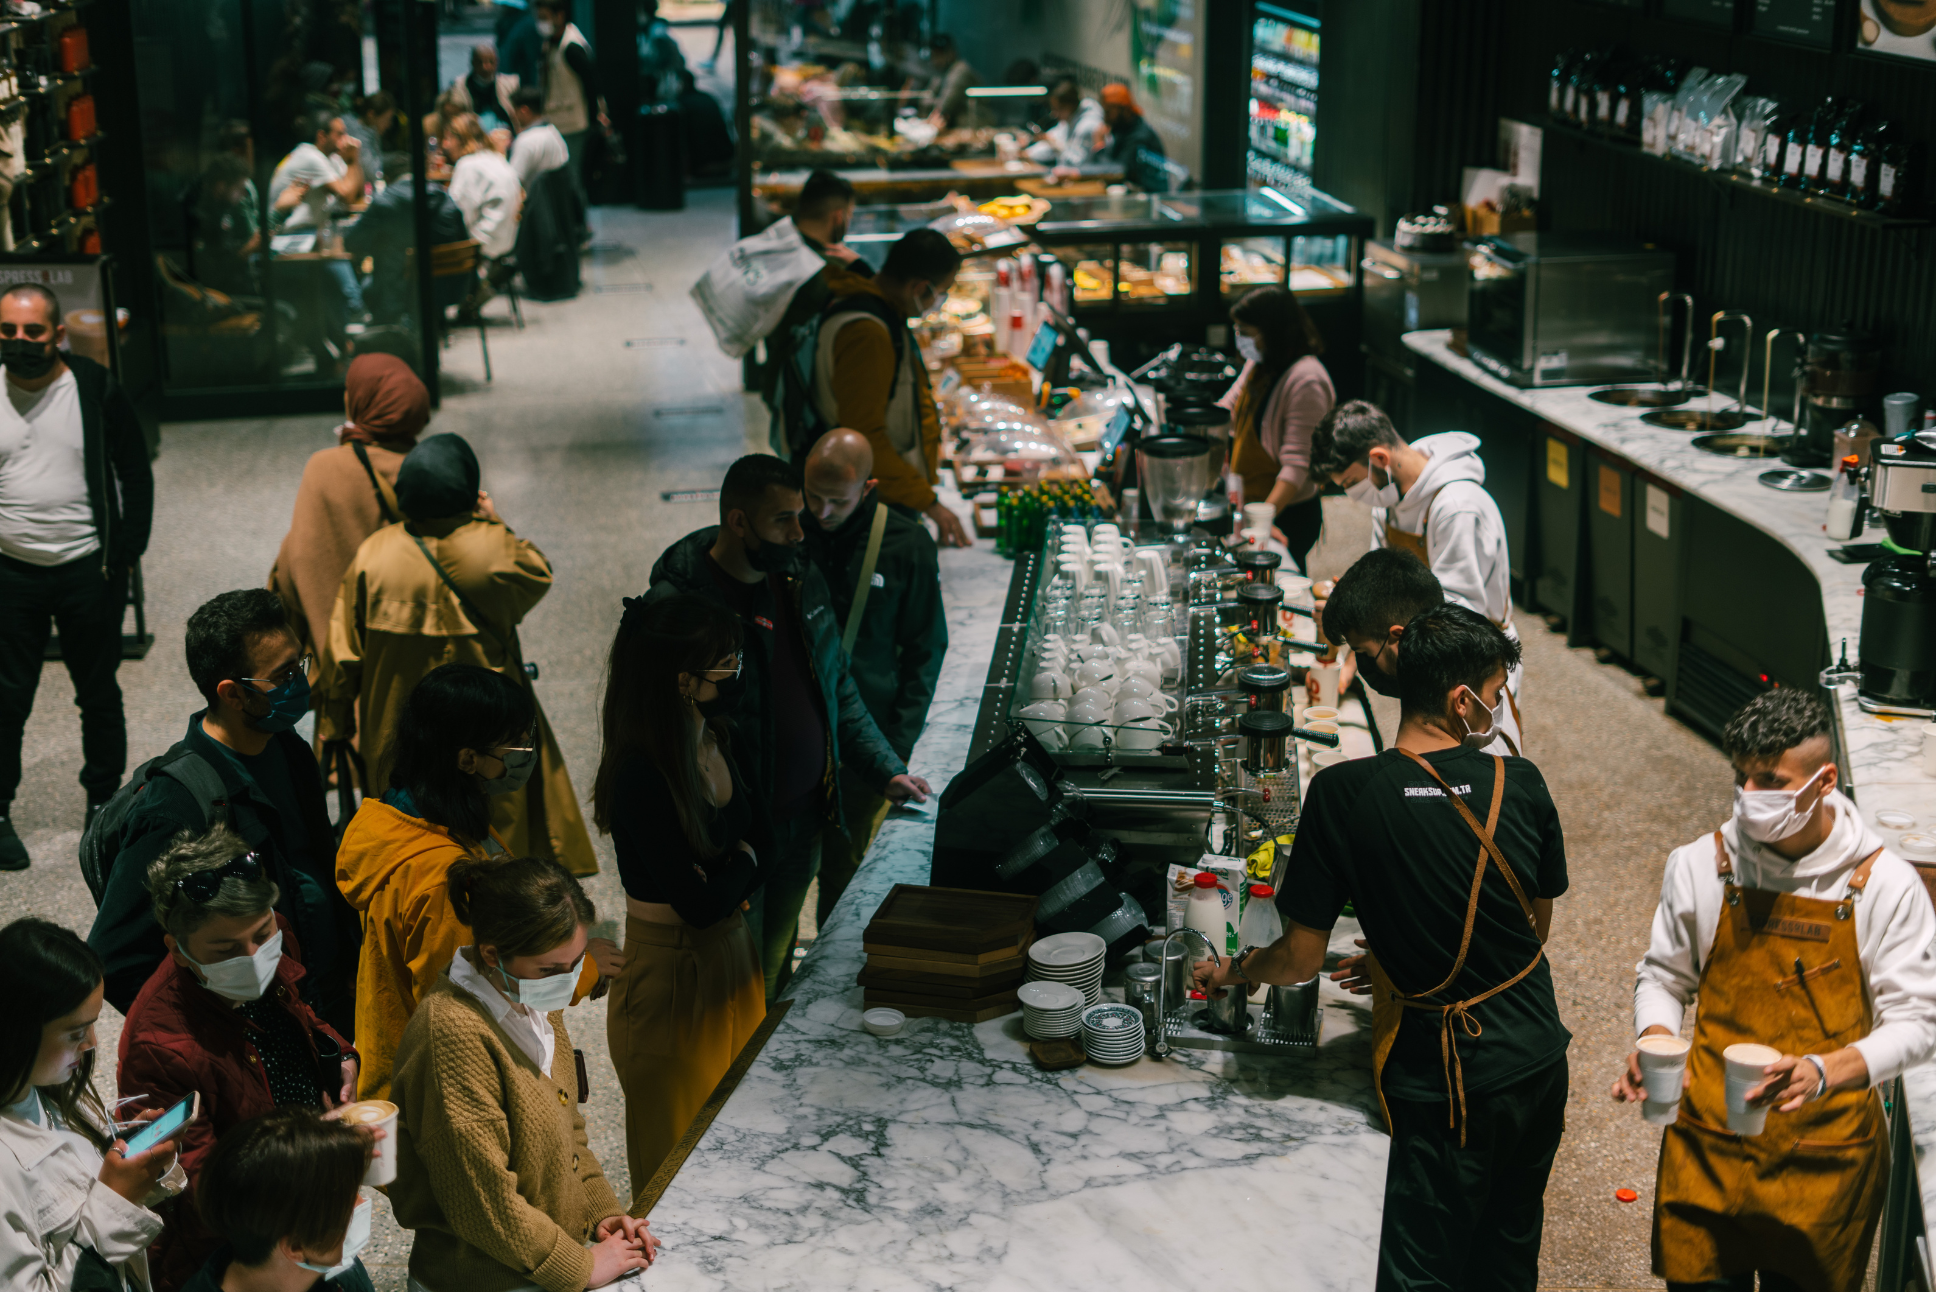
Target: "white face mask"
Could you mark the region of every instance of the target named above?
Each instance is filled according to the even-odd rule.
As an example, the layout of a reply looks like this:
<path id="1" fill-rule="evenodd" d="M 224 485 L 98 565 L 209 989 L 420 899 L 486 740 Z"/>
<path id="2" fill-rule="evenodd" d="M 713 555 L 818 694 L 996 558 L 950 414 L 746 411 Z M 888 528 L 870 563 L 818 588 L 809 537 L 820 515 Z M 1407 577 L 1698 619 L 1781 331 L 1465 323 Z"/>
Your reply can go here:
<path id="1" fill-rule="evenodd" d="M 339 1262 L 335 1266 L 323 1267 L 304 1261 L 294 1262 L 301 1268 L 321 1274 L 326 1280 L 346 1272 L 355 1262 L 357 1257 L 371 1241 L 373 1207 L 370 1199 L 360 1193 L 346 1233 Z"/>
<path id="2" fill-rule="evenodd" d="M 500 964 L 496 969 L 500 984 L 506 996 L 536 1013 L 547 1013 L 564 1008 L 569 1005 L 584 963 L 582 955 L 568 973 L 533 979 L 513 977 Z"/>
<path id="3" fill-rule="evenodd" d="M 548 40 L 555 34 L 556 29 L 554 24 L 544 21 L 540 21 L 535 24 L 538 33 L 542 37 Z"/>
<path id="4" fill-rule="evenodd" d="M 1236 342 L 1237 353 L 1247 361 L 1261 364 L 1263 360 L 1263 354 L 1261 344 L 1254 338 L 1248 335 L 1239 333 Z"/>
<path id="5" fill-rule="evenodd" d="M 1362 505 L 1378 508 L 1392 508 L 1400 501 L 1401 495 L 1394 478 L 1387 474 L 1385 484 L 1377 484 L 1373 474 L 1378 468 L 1368 465 L 1366 478 L 1345 488 L 1346 495 Z"/>
<path id="6" fill-rule="evenodd" d="M 207 989 L 227 999 L 244 1002 L 260 999 L 270 983 L 274 981 L 282 954 L 283 936 L 279 930 L 251 956 L 240 956 L 206 965 L 196 962 L 183 950 L 181 955 L 202 972 Z"/>
<path id="7" fill-rule="evenodd" d="M 1738 828 L 1745 837 L 1757 843 L 1769 844 L 1790 837 L 1804 828 L 1821 802 L 1819 794 L 1805 810 L 1799 806 L 1799 796 L 1827 770 L 1825 766 L 1793 791 L 1749 790 L 1738 785 L 1735 790 L 1735 818 Z"/>
<path id="8" fill-rule="evenodd" d="M 1467 729 L 1462 739 L 1462 747 L 1470 749 L 1481 749 L 1490 744 L 1503 725 L 1507 702 L 1503 689 L 1498 704 L 1488 710 L 1484 708 L 1483 701 L 1476 691 L 1466 688 L 1471 696 L 1489 716 L 1488 727 L 1482 731 L 1475 731 L 1461 719 Z"/>

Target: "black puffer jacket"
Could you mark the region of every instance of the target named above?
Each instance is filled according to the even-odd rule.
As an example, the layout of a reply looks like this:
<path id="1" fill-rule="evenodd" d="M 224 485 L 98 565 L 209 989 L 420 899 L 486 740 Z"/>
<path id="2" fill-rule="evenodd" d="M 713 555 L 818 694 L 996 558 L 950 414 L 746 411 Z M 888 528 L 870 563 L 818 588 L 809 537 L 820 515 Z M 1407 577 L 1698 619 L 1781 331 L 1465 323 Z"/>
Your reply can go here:
<path id="1" fill-rule="evenodd" d="M 876 791 L 908 769 L 873 720 L 852 679 L 824 578 L 809 561 L 798 576 L 770 576 L 759 588 L 762 599 L 784 594 L 792 598 L 793 620 L 805 628 L 810 666 L 821 691 L 830 745 L 820 799 L 825 817 L 845 829 L 834 774 L 843 762 Z M 736 755 L 762 803 L 768 801 L 774 783 L 774 724 L 768 696 L 774 619 L 756 609 L 752 617 L 743 617 L 746 691 L 733 725 Z M 730 608 L 706 564 L 718 528 L 710 525 L 677 541 L 664 552 L 651 570 L 648 601 L 683 591 Z"/>
<path id="2" fill-rule="evenodd" d="M 836 637 L 844 633 L 855 596 L 876 511 L 885 506 L 888 517 L 860 627 L 851 650 L 851 674 L 869 712 L 898 755 L 906 761 L 922 731 L 947 650 L 948 636 L 939 580 L 936 542 L 919 522 L 885 504 L 871 491 L 841 527 L 829 534 L 809 517 L 804 523 L 808 555 L 826 578 L 834 612 Z"/>
<path id="3" fill-rule="evenodd" d="M 154 487 L 146 438 L 132 403 L 107 368 L 83 356 L 68 354 L 61 356 L 75 376 L 83 429 L 83 464 L 94 525 L 100 540 L 104 576 L 109 569 L 124 570 L 142 557 L 149 542 L 154 496 Z"/>

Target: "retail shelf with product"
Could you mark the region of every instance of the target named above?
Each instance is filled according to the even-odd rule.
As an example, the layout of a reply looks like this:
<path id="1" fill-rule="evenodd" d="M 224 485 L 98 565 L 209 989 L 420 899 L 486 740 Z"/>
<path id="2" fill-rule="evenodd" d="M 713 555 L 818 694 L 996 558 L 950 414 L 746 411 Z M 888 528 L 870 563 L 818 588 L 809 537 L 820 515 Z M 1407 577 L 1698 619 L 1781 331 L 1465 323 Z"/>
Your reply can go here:
<path id="1" fill-rule="evenodd" d="M 1249 145 L 1246 161 L 1247 180 L 1258 187 L 1310 183 L 1314 168 L 1319 77 L 1320 18 L 1273 4 L 1257 3 L 1250 26 L 1249 105 Z"/>

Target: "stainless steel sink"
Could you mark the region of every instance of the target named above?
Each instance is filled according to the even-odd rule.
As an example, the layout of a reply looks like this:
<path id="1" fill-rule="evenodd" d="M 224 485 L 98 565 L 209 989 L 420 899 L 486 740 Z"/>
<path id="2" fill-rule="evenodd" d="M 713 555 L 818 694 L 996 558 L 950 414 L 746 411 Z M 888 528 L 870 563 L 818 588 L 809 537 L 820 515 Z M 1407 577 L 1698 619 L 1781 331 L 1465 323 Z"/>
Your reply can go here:
<path id="1" fill-rule="evenodd" d="M 1743 413 L 1733 410 L 1712 411 L 1697 409 L 1674 408 L 1658 410 L 1644 414 L 1641 420 L 1651 425 L 1671 430 L 1708 432 L 1713 431 L 1730 431 L 1744 425 L 1751 419 Z"/>
<path id="2" fill-rule="evenodd" d="M 1671 389 L 1658 386 L 1612 386 L 1589 392 L 1589 397 L 1597 401 L 1618 406 L 1656 408 L 1670 407 L 1681 404 L 1706 392 L 1699 388 Z"/>
<path id="3" fill-rule="evenodd" d="M 1724 433 L 1701 435 L 1692 440 L 1692 445 L 1697 449 L 1720 456 L 1744 459 L 1766 459 L 1778 456 L 1787 445 L 1789 437 L 1756 433 Z"/>

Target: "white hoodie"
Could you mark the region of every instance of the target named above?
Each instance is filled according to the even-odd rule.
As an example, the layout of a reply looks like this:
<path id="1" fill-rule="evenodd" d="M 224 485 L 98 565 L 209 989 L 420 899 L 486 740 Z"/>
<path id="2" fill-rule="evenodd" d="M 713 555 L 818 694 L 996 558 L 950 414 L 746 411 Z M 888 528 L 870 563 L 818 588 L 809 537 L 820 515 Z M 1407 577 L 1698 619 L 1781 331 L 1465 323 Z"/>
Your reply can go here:
<path id="1" fill-rule="evenodd" d="M 1863 980 L 1873 1007 L 1874 1029 L 1852 1046 L 1863 1054 L 1872 1084 L 1879 1084 L 1929 1059 L 1936 1050 L 1936 912 L 1915 869 L 1891 852 L 1883 851 L 1853 912 Z M 1635 1035 L 1657 1023 L 1678 1035 L 1685 1005 L 1696 995 L 1704 962 L 1712 948 L 1724 900 L 1711 833 L 1669 854 L 1648 950 L 1636 967 Z M 1883 844 L 1862 821 L 1854 804 L 1837 792 L 1829 800 L 1838 819 L 1822 846 L 1794 862 L 1740 835 L 1733 819 L 1721 828 L 1738 885 L 1834 901 L 1846 894 L 1848 876 L 1858 862 Z"/>
<path id="2" fill-rule="evenodd" d="M 1429 458 L 1419 477 L 1394 508 L 1374 508 L 1374 546 L 1386 546 L 1385 525 L 1389 523 L 1405 533 L 1425 533 L 1429 567 L 1440 582 L 1446 597 L 1503 625 L 1510 617 L 1510 570 L 1505 529 L 1498 506 L 1484 487 L 1485 467 L 1476 453 L 1481 441 L 1470 433 L 1448 432 L 1422 438 L 1410 446 Z"/>

